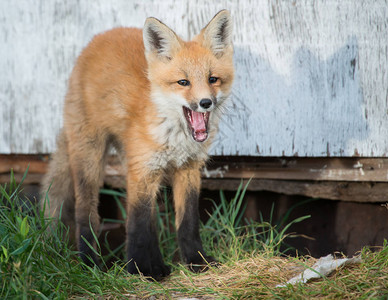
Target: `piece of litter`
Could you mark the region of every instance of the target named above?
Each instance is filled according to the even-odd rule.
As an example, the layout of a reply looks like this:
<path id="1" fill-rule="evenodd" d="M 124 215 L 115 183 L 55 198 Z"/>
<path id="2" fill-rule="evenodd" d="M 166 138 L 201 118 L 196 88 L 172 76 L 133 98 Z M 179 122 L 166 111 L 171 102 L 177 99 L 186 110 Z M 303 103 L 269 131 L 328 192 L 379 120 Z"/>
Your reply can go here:
<path id="1" fill-rule="evenodd" d="M 329 275 L 330 273 L 334 271 L 341 266 L 345 265 L 356 264 L 361 262 L 361 258 L 359 257 L 336 259 L 331 254 L 320 258 L 311 268 L 306 270 L 300 274 L 292 278 L 285 284 L 280 284 L 276 287 L 283 287 L 289 284 L 295 285 L 297 283 L 305 283 L 314 278 L 318 278 Z"/>
<path id="2" fill-rule="evenodd" d="M 203 168 L 203 172 L 206 178 L 214 177 L 215 178 L 223 178 L 225 173 L 228 171 L 229 167 L 228 165 L 224 165 L 224 166 L 216 168 L 217 169 L 209 170 L 205 167 Z"/>

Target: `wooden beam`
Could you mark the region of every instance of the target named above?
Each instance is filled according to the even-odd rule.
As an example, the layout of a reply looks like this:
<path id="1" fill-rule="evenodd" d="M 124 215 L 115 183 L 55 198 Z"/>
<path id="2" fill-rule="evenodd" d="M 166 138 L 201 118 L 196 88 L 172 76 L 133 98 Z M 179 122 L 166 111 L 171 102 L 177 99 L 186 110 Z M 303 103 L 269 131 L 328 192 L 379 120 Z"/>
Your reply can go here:
<path id="1" fill-rule="evenodd" d="M 342 182 L 334 181 L 328 182 L 306 181 L 272 180 L 252 179 L 247 188 L 248 191 L 267 191 L 289 195 L 300 195 L 315 198 L 359 202 L 375 202 L 384 203 L 388 202 L 388 183 L 352 182 Z M 241 180 L 235 179 L 202 179 L 202 189 L 218 190 L 220 189 L 233 191 L 237 189 L 241 182 Z M 248 182 L 248 180 L 243 180 L 244 187 Z"/>
<path id="2" fill-rule="evenodd" d="M 49 159 L 49 155 L 0 155 L 0 174 L 5 173 L 9 173 L 12 168 L 15 173 L 24 173 L 29 167 L 29 174 L 33 173 L 38 174 L 44 174 L 47 170 L 48 163 Z"/>
<path id="3" fill-rule="evenodd" d="M 388 158 L 278 158 L 256 157 L 213 157 L 204 169 L 202 174 L 204 178 L 245 179 L 263 179 L 286 180 L 341 181 L 368 182 L 388 182 Z M 106 174 L 117 176 L 124 175 L 124 170 L 115 157 L 112 156 L 106 169 Z"/>
<path id="4" fill-rule="evenodd" d="M 330 181 L 378 182 L 388 182 L 388 158 L 287 158 L 265 157 L 213 157 L 206 167 L 203 171 L 203 178 L 212 178 L 247 179 L 251 178 L 258 179 L 297 180 Z M 7 173 L 12 169 L 17 173 L 23 173 L 29 165 L 29 173 L 43 174 L 47 171 L 48 155 L 0 155 L 0 173 Z M 113 156 L 108 158 L 108 164 L 105 169 L 106 174 L 110 176 L 123 176 L 125 173 L 122 166 L 116 157 Z"/>
<path id="5" fill-rule="evenodd" d="M 284 158 L 242 157 L 215 157 L 204 170 L 204 178 L 242 178 L 288 180 L 338 181 L 373 182 L 388 182 L 388 158 L 360 158 L 356 157 L 352 158 Z"/>
<path id="6" fill-rule="evenodd" d="M 269 191 L 291 195 L 300 195 L 338 200 L 362 202 L 388 202 L 388 158 L 273 158 L 251 157 L 214 157 L 203 171 L 203 188 L 215 190 L 221 189 L 228 190 L 236 190 L 242 179 L 246 181 L 253 178 L 247 190 L 256 191 Z M 24 155 L 0 155 L 0 183 L 10 182 L 10 169 L 14 170 L 16 181 L 20 182 L 24 172 L 29 164 L 29 173 L 24 182 L 28 184 L 39 184 L 43 175 L 47 171 L 48 156 Z M 114 187 L 125 187 L 125 171 L 116 157 L 109 157 L 105 172 L 105 182 Z"/>
<path id="7" fill-rule="evenodd" d="M 289 195 L 300 195 L 315 198 L 359 202 L 377 202 L 384 203 L 388 202 L 388 183 L 349 182 L 325 182 L 303 181 L 275 180 L 270 180 L 252 179 L 247 188 L 250 191 L 267 191 Z M 212 190 L 228 190 L 232 191 L 236 190 L 241 182 L 239 179 L 210 179 L 204 178 L 202 181 L 202 188 Z M 105 176 L 105 183 L 116 188 L 125 188 L 125 179 L 121 176 Z M 29 174 L 23 184 L 39 184 L 43 174 Z M 0 174 L 0 183 L 9 182 L 9 174 Z M 20 182 L 23 174 L 15 174 L 16 181 Z M 249 181 L 245 179 L 243 181 L 245 185 Z"/>
<path id="8" fill-rule="evenodd" d="M 23 182 L 25 184 L 40 184 L 41 180 L 42 180 L 43 174 L 35 173 L 28 173 L 28 174 Z M 0 184 L 6 184 L 10 182 L 10 174 L 8 173 L 6 174 L 0 174 Z M 14 177 L 16 182 L 19 183 L 21 182 L 23 175 L 23 173 L 14 173 Z"/>

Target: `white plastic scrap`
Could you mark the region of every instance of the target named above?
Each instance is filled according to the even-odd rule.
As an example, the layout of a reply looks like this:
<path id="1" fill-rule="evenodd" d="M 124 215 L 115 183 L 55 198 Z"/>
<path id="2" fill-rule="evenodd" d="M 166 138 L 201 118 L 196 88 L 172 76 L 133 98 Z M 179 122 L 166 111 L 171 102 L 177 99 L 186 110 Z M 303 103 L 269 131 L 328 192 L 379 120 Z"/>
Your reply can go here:
<path id="1" fill-rule="evenodd" d="M 228 165 L 223 165 L 225 166 L 219 167 L 213 170 L 209 170 L 205 167 L 203 168 L 203 172 L 206 177 L 206 178 L 215 177 L 223 178 L 225 173 L 228 171 L 229 167 Z"/>
<path id="2" fill-rule="evenodd" d="M 361 258 L 359 257 L 336 259 L 331 254 L 320 258 L 311 268 L 306 270 L 300 274 L 292 278 L 285 284 L 280 284 L 276 287 L 283 287 L 289 284 L 295 285 L 297 283 L 305 283 L 314 278 L 318 278 L 329 275 L 332 272 L 341 266 L 345 265 L 356 264 L 361 262 Z"/>

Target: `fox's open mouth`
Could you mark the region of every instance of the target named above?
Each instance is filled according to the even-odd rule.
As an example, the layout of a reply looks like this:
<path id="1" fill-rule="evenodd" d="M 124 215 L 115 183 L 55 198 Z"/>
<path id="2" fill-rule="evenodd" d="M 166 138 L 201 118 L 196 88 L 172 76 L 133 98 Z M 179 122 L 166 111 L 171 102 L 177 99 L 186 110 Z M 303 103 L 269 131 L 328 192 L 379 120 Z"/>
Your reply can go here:
<path id="1" fill-rule="evenodd" d="M 196 112 L 188 108 L 184 107 L 183 106 L 183 111 L 194 140 L 198 142 L 202 142 L 206 140 L 208 136 L 208 122 L 210 114 L 210 112 L 200 113 L 202 112 Z"/>

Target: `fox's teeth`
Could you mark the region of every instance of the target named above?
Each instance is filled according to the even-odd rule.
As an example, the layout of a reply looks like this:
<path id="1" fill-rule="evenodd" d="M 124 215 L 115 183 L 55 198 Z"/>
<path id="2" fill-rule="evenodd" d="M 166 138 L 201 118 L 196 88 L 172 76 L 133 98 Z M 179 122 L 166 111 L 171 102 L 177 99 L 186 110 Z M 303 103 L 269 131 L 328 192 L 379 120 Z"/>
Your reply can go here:
<path id="1" fill-rule="evenodd" d="M 206 123 L 208 122 L 209 114 L 210 113 L 204 113 L 204 119 Z"/>
<path id="2" fill-rule="evenodd" d="M 189 109 L 186 109 L 186 114 L 189 120 L 191 121 L 192 119 L 191 113 Z"/>

